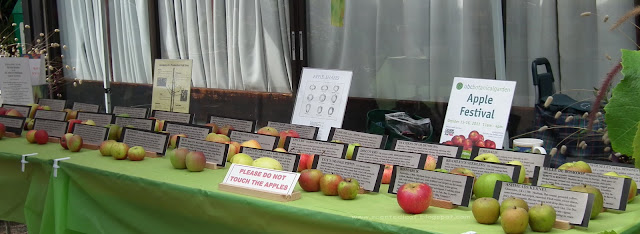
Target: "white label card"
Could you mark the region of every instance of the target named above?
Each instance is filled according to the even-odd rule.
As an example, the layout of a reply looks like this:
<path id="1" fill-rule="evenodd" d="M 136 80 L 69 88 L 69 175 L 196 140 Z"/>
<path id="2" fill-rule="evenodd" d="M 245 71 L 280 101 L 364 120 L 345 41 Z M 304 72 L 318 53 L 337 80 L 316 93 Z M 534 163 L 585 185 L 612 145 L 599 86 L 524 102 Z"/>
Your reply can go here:
<path id="1" fill-rule="evenodd" d="M 114 106 L 113 109 L 112 113 L 115 115 L 119 115 L 126 114 L 133 118 L 147 118 L 148 113 L 149 109 L 147 108 L 126 107 L 118 106 Z"/>
<path id="2" fill-rule="evenodd" d="M 361 162 L 350 160 L 331 157 L 316 156 L 314 159 L 312 168 L 320 170 L 325 174 L 336 174 L 341 176 L 344 178 L 355 178 L 363 189 L 369 191 L 378 192 L 383 174 L 384 169 L 384 165 Z"/>
<path id="3" fill-rule="evenodd" d="M 0 123 L 4 124 L 7 132 L 11 132 L 19 136 L 21 135 L 26 119 L 25 117 L 4 116 L 0 116 Z"/>
<path id="4" fill-rule="evenodd" d="M 112 114 L 97 113 L 83 112 L 78 112 L 76 120 L 77 119 L 84 121 L 91 120 L 95 122 L 96 126 L 105 126 L 113 123 L 115 116 Z"/>
<path id="5" fill-rule="evenodd" d="M 52 109 L 51 110 L 57 111 L 61 111 L 65 109 L 66 107 L 66 100 L 52 99 L 47 99 L 41 98 L 40 100 L 39 98 L 38 104 L 41 106 L 48 106 Z"/>
<path id="6" fill-rule="evenodd" d="M 255 128 L 256 122 L 252 120 L 246 120 L 230 118 L 221 117 L 210 115 L 209 118 L 209 123 L 213 123 L 215 124 L 220 128 L 224 127 L 225 126 L 230 126 L 235 130 L 237 130 L 247 132 L 254 132 Z"/>
<path id="7" fill-rule="evenodd" d="M 66 121 L 67 112 L 62 111 L 44 110 L 36 110 L 34 117 L 35 118 L 45 119 L 52 120 L 62 121 Z"/>
<path id="8" fill-rule="evenodd" d="M 297 171 L 300 158 L 300 155 L 274 151 L 267 150 L 261 149 L 257 149 L 245 147 L 241 147 L 239 152 L 244 153 L 250 156 L 255 160 L 262 157 L 269 157 L 274 159 L 278 161 L 282 166 L 284 171 L 298 172 Z"/>
<path id="9" fill-rule="evenodd" d="M 9 103 L 19 105 L 28 105 L 34 103 L 30 67 L 28 58 L 8 58 L 4 57 L 0 59 L 0 90 L 2 90 L 2 98 L 4 103 Z"/>
<path id="10" fill-rule="evenodd" d="M 183 123 L 173 122 L 167 121 L 169 122 L 165 122 L 163 129 L 165 131 L 172 135 L 179 134 L 185 134 L 189 138 L 205 140 L 208 134 L 211 133 L 212 128 L 210 127 Z"/>
<path id="11" fill-rule="evenodd" d="M 433 156 L 436 160 L 439 157 L 446 157 L 457 158 L 461 157 L 462 152 L 463 148 L 459 146 L 453 146 L 437 144 L 432 144 L 426 143 L 401 140 L 394 139 L 391 149 L 398 151 L 426 154 L 429 156 Z"/>
<path id="12" fill-rule="evenodd" d="M 141 146 L 146 150 L 144 151 L 154 152 L 161 155 L 165 154 L 168 143 L 169 137 L 169 133 L 162 133 L 137 129 L 129 128 L 124 127 L 122 132 L 121 141 L 125 143 L 131 147 L 136 146 Z"/>
<path id="13" fill-rule="evenodd" d="M 599 189 L 604 198 L 604 207 L 609 209 L 620 210 L 624 211 L 626 208 L 631 181 L 627 178 L 615 177 L 591 173 L 586 173 L 562 170 L 551 168 L 544 168 L 536 167 L 532 184 L 538 186 L 545 184 L 552 184 L 568 190 L 577 185 L 590 185 Z"/>
<path id="14" fill-rule="evenodd" d="M 28 117 L 30 116 L 30 112 L 32 107 L 30 106 L 19 105 L 3 104 L 2 107 L 6 109 L 14 109 L 20 113 L 23 117 Z"/>
<path id="15" fill-rule="evenodd" d="M 356 147 L 353 153 L 352 158 L 354 160 L 373 163 L 382 164 L 387 164 L 413 168 L 424 168 L 426 161 L 427 155 L 416 153 L 405 152 L 362 147 Z"/>
<path id="16" fill-rule="evenodd" d="M 115 119 L 115 124 L 122 127 L 126 127 L 129 126 L 133 128 L 141 129 L 151 131 L 153 131 L 155 127 L 155 122 L 157 121 L 150 119 L 138 118 L 120 117 L 116 116 Z"/>
<path id="17" fill-rule="evenodd" d="M 47 131 L 48 135 L 51 137 L 55 137 L 59 138 L 66 134 L 68 129 L 68 122 L 64 121 L 60 121 L 43 119 L 35 119 L 34 122 L 34 130 L 43 130 Z"/>
<path id="18" fill-rule="evenodd" d="M 246 132 L 231 130 L 229 134 L 229 138 L 233 141 L 241 143 L 247 141 L 252 140 L 256 140 L 260 145 L 262 149 L 267 149 L 271 150 L 277 148 L 277 145 L 279 141 L 279 137 L 272 136 Z"/>
<path id="19" fill-rule="evenodd" d="M 284 146 L 287 152 L 298 154 L 309 154 L 325 156 L 337 158 L 344 158 L 345 156 L 348 145 L 340 143 L 333 143 L 308 139 L 296 138 L 287 137 L 286 141 Z"/>
<path id="20" fill-rule="evenodd" d="M 300 138 L 311 139 L 316 139 L 318 132 L 318 127 L 295 124 L 292 124 L 276 122 L 268 121 L 268 122 L 267 126 L 272 127 L 279 131 L 279 132 L 283 131 L 292 130 L 296 131 L 299 134 Z"/>
<path id="21" fill-rule="evenodd" d="M 497 181 L 495 188 L 493 197 L 501 203 L 507 198 L 512 197 L 516 197 L 522 199 L 531 206 L 543 203 L 552 206 L 556 211 L 556 219 L 566 221 L 573 225 L 587 227 L 590 219 L 592 205 L 594 201 L 595 195 L 587 193 L 578 192 L 534 186 L 529 185 Z"/>
<path id="22" fill-rule="evenodd" d="M 291 195 L 301 174 L 298 173 L 260 168 L 237 164 L 232 164 L 227 173 L 222 183 L 235 186 L 278 194 L 285 195 Z"/>
<path id="23" fill-rule="evenodd" d="M 229 145 L 220 143 L 212 142 L 190 138 L 178 137 L 177 142 L 177 148 L 185 148 L 191 151 L 197 151 L 202 152 L 205 156 L 207 162 L 215 164 L 219 166 L 224 167 L 226 163 L 229 147 Z"/>
<path id="24" fill-rule="evenodd" d="M 357 143 L 361 145 L 359 146 L 370 148 L 379 148 L 384 149 L 387 139 L 387 135 L 379 135 L 348 130 L 336 128 L 332 127 L 329 136 L 328 141 L 332 141 L 336 140 L 346 144 L 350 144 Z"/>
<path id="25" fill-rule="evenodd" d="M 388 192 L 395 194 L 402 185 L 409 183 L 424 183 L 429 185 L 433 190 L 433 198 L 441 200 L 451 201 L 453 204 L 468 207 L 472 194 L 472 189 L 474 181 L 474 177 L 432 171 L 396 166 L 395 165 Z"/>
<path id="26" fill-rule="evenodd" d="M 633 164 L 628 164 L 614 163 L 606 164 L 608 162 L 587 160 L 582 160 L 589 164 L 593 173 L 598 174 L 604 174 L 610 172 L 615 172 L 620 175 L 625 175 L 631 177 L 636 183 L 640 183 L 640 169 L 634 167 Z M 640 189 L 637 191 L 640 192 Z"/>
<path id="27" fill-rule="evenodd" d="M 513 165 L 471 160 L 455 158 L 443 157 L 439 157 L 436 168 L 440 168 L 449 171 L 459 167 L 469 169 L 478 177 L 486 173 L 496 173 L 505 174 L 511 177 L 512 181 L 517 182 L 520 174 L 521 166 L 517 165 Z"/>
<path id="28" fill-rule="evenodd" d="M 88 125 L 82 124 L 74 124 L 72 131 L 74 135 L 78 135 L 82 137 L 83 143 L 97 146 L 101 145 L 103 141 L 107 140 L 108 136 L 109 129 L 105 127 Z"/>
<path id="29" fill-rule="evenodd" d="M 194 115 L 189 113 L 185 113 L 169 112 L 165 111 L 153 110 L 152 112 L 152 116 L 156 118 L 156 119 L 175 122 L 184 123 L 192 123 L 192 122 Z"/>
<path id="30" fill-rule="evenodd" d="M 78 102 L 74 102 L 72 109 L 72 110 L 79 111 L 87 112 L 98 113 L 99 111 L 100 106 L 95 104 L 82 103 Z"/>
<path id="31" fill-rule="evenodd" d="M 543 167 L 549 167 L 551 159 L 550 155 L 537 154 L 524 152 L 520 152 L 505 150 L 497 150 L 493 149 L 481 148 L 474 147 L 474 148 L 471 154 L 471 159 L 481 154 L 490 153 L 496 155 L 501 162 L 519 161 L 525 166 L 526 176 L 531 178 L 534 174 L 535 168 L 536 166 Z"/>

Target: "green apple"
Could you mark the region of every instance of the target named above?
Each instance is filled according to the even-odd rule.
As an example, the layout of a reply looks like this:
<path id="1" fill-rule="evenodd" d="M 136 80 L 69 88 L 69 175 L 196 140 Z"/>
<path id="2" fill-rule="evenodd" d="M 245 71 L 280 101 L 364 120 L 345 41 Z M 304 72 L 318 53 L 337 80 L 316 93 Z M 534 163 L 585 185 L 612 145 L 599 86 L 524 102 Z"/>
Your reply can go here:
<path id="1" fill-rule="evenodd" d="M 253 161 L 251 165 L 255 167 L 257 167 L 275 170 L 281 170 L 283 169 L 281 163 L 274 159 L 269 157 L 262 157 Z"/>
<path id="2" fill-rule="evenodd" d="M 357 180 L 353 178 L 346 178 L 338 184 L 338 194 L 341 199 L 346 200 L 352 200 L 356 198 L 360 189 L 360 186 Z"/>
<path id="3" fill-rule="evenodd" d="M 591 215 L 591 219 L 593 219 L 599 215 L 603 208 L 603 196 L 600 191 L 600 190 L 592 186 L 588 185 L 579 185 L 572 187 L 570 190 L 572 191 L 590 193 L 595 194 L 595 198 L 592 207 Z"/>
<path id="4" fill-rule="evenodd" d="M 539 186 L 541 187 L 550 188 L 563 190 L 564 188 L 551 184 L 543 184 Z"/>
<path id="5" fill-rule="evenodd" d="M 529 224 L 532 230 L 536 232 L 549 232 L 552 228 L 556 220 L 556 213 L 555 209 L 551 206 L 546 204 L 538 204 L 530 208 L 528 212 L 529 216 Z"/>
<path id="6" fill-rule="evenodd" d="M 485 154 L 481 154 L 475 157 L 474 160 L 479 161 L 492 162 L 496 163 L 500 163 L 500 162 L 499 158 L 495 155 L 491 153 L 483 153 Z"/>
<path id="7" fill-rule="evenodd" d="M 188 149 L 184 148 L 178 148 L 174 150 L 172 150 L 169 154 L 169 158 L 172 165 L 175 169 L 186 169 L 186 157 L 189 152 L 190 152 Z"/>
<path id="8" fill-rule="evenodd" d="M 559 167 L 557 169 L 564 170 L 579 172 L 591 173 L 592 171 L 590 167 L 586 162 L 582 161 L 579 161 L 575 162 L 569 162 L 564 164 Z"/>
<path id="9" fill-rule="evenodd" d="M 357 145 L 358 146 L 362 146 L 358 143 L 351 143 L 350 145 L 349 143 L 346 154 L 346 159 L 347 159 L 351 160 L 355 149 Z"/>
<path id="10" fill-rule="evenodd" d="M 637 194 L 637 185 L 635 181 L 628 176 L 624 175 L 620 175 L 615 172 L 608 172 L 603 175 L 618 177 L 626 178 L 630 178 L 631 180 L 630 191 L 629 189 L 628 203 L 634 200 L 634 199 Z"/>
<path id="11" fill-rule="evenodd" d="M 506 164 L 514 165 L 518 165 L 521 166 L 520 174 L 518 179 L 518 183 L 522 184 L 524 181 L 526 177 L 526 171 L 524 165 L 519 161 L 511 161 Z"/>
<path id="12" fill-rule="evenodd" d="M 109 124 L 104 127 L 110 128 L 109 129 L 108 140 L 113 140 L 117 141 L 119 140 L 118 136 L 119 134 L 117 133 L 121 132 L 121 128 L 119 125 L 113 124 Z"/>
<path id="13" fill-rule="evenodd" d="M 491 173 L 485 173 L 480 176 L 475 183 L 473 188 L 473 192 L 477 198 L 488 197 L 492 197 L 494 192 L 495 186 L 497 181 L 512 182 L 511 178 L 507 174 Z"/>
<path id="14" fill-rule="evenodd" d="M 436 172 L 448 173 L 449 172 L 445 169 L 439 168 L 437 169 L 432 170 Z"/>
<path id="15" fill-rule="evenodd" d="M 505 210 L 501 215 L 501 225 L 505 233 L 524 233 L 527 228 L 529 220 L 529 216 L 527 211 L 524 208 L 512 206 Z"/>
<path id="16" fill-rule="evenodd" d="M 235 154 L 232 159 L 231 162 L 232 163 L 243 165 L 247 165 L 251 166 L 252 165 L 254 160 L 248 155 L 244 153 L 237 153 L 239 154 Z"/>
<path id="17" fill-rule="evenodd" d="M 504 200 L 503 201 L 500 206 L 500 212 L 503 213 L 507 208 L 515 206 L 518 207 L 522 208 L 528 211 L 529 209 L 529 207 L 527 203 L 522 199 L 514 197 L 509 197 Z"/>
<path id="18" fill-rule="evenodd" d="M 472 212 L 474 217 L 478 223 L 485 224 L 493 224 L 497 221 L 500 216 L 500 206 L 499 202 L 495 199 L 491 197 L 484 197 L 475 200 L 472 204 Z"/>

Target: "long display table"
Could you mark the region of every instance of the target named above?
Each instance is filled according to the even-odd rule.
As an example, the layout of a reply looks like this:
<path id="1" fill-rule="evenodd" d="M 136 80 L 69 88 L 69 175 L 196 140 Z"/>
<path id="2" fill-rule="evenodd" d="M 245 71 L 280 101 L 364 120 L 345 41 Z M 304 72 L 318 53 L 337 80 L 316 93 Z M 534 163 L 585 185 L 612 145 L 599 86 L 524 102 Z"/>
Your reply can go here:
<path id="1" fill-rule="evenodd" d="M 27 144 L 25 138 L 5 139 L 0 140 L 0 175 L 0 219 L 21 222 L 26 222 L 30 233 L 184 233 L 207 232 L 346 232 L 350 233 L 383 232 L 410 233 L 416 232 L 459 233 L 474 231 L 481 233 L 502 233 L 501 224 L 487 225 L 477 224 L 469 208 L 461 207 L 450 210 L 432 207 L 422 214 L 416 215 L 405 214 L 397 204 L 394 195 L 386 193 L 387 186 L 383 185 L 379 193 L 360 194 L 356 200 L 345 201 L 333 196 L 325 196 L 318 192 L 312 193 L 303 192 L 300 200 L 282 203 L 219 191 L 218 186 L 226 174 L 226 169 L 191 172 L 173 169 L 168 159 L 160 158 L 148 158 L 141 162 L 121 161 L 101 156 L 98 151 L 82 149 L 78 154 L 63 150 L 58 144 L 39 145 Z M 605 212 L 590 222 L 589 229 L 575 229 L 564 231 L 553 229 L 554 233 L 596 233 L 611 230 L 621 233 L 640 233 L 640 199 L 636 199 L 627 208 L 626 212 Z M 39 152 L 38 156 L 30 157 L 26 173 L 20 172 L 20 154 Z M 57 177 L 53 177 L 51 167 L 53 158 L 72 157 L 61 162 Z"/>

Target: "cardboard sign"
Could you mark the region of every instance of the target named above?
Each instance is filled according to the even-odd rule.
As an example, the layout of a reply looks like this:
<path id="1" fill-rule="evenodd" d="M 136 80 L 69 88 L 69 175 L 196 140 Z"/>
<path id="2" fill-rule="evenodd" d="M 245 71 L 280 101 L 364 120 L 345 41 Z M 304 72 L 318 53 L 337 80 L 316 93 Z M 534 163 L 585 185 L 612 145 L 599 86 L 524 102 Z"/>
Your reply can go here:
<path id="1" fill-rule="evenodd" d="M 394 166 L 394 169 L 389 186 L 389 193 L 397 194 L 398 189 L 403 185 L 409 183 L 424 183 L 429 185 L 433 191 L 433 198 L 441 200 L 449 201 L 456 205 L 468 207 L 472 194 L 472 189 L 474 181 L 474 177 L 433 171 L 410 168 L 398 166 Z"/>
<path id="2" fill-rule="evenodd" d="M 28 105 L 34 103 L 30 67 L 28 58 L 13 58 L 0 58 L 0 90 L 2 90 L 2 98 L 4 103 L 8 103 L 20 105 Z M 25 115 L 26 118 L 29 115 Z"/>
<path id="3" fill-rule="evenodd" d="M 304 67 L 302 72 L 295 104 L 292 116 L 291 123 L 296 124 L 319 127 L 317 140 L 327 140 L 331 127 L 341 128 L 343 120 L 350 88 L 352 76 L 352 72 L 348 71 L 317 69 Z"/>
<path id="4" fill-rule="evenodd" d="M 28 56 L 30 57 L 29 61 L 31 74 L 31 82 L 33 86 L 42 85 L 46 84 L 46 78 L 45 61 L 44 57 L 36 58 L 31 57 L 33 56 Z"/>
<path id="5" fill-rule="evenodd" d="M 244 153 L 250 156 L 255 160 L 262 157 L 267 157 L 272 158 L 278 161 L 282 166 L 284 171 L 297 172 L 298 166 L 300 159 L 300 155 L 296 154 L 287 153 L 261 149 L 257 149 L 245 147 L 241 147 L 239 152 Z"/>
<path id="6" fill-rule="evenodd" d="M 205 156 L 207 162 L 215 164 L 219 166 L 224 167 L 226 163 L 229 147 L 229 145 L 220 143 L 212 142 L 190 138 L 178 137 L 177 142 L 177 148 L 185 148 L 191 151 L 197 151 L 202 152 Z"/>
<path id="7" fill-rule="evenodd" d="M 569 171 L 550 168 L 544 168 L 536 167 L 531 185 L 539 186 L 545 184 L 552 184 L 568 190 L 572 187 L 578 185 L 590 185 L 599 189 L 604 197 L 604 207 L 611 209 L 624 211 L 626 208 L 631 181 L 631 179 L 618 177 L 607 176 L 598 174 Z"/>
<path id="8" fill-rule="evenodd" d="M 368 163 L 332 157 L 320 156 L 316 156 L 314 159 L 312 168 L 320 170 L 325 174 L 337 174 L 345 178 L 355 178 L 363 189 L 368 191 L 377 192 L 378 193 L 384 170 L 384 165 Z"/>
<path id="9" fill-rule="evenodd" d="M 97 146 L 101 145 L 103 141 L 107 140 L 109 131 L 109 128 L 99 126 L 95 126 L 82 124 L 74 124 L 73 127 L 72 132 L 74 135 L 78 135 L 82 137 L 83 143 Z"/>
<path id="10" fill-rule="evenodd" d="M 267 126 L 272 127 L 276 129 L 280 132 L 289 130 L 293 130 L 297 132 L 298 133 L 300 138 L 311 139 L 316 139 L 318 132 L 318 127 L 309 126 L 303 125 L 293 124 L 268 121 L 268 122 Z"/>
<path id="11" fill-rule="evenodd" d="M 257 141 L 263 149 L 267 149 L 271 150 L 277 148 L 278 143 L 280 138 L 278 137 L 267 135 L 253 133 L 245 132 L 234 130 L 230 130 L 229 133 L 230 140 L 241 143 L 247 141 L 252 140 L 252 139 Z"/>
<path id="12" fill-rule="evenodd" d="M 125 143 L 131 147 L 136 146 L 141 146 L 146 150 L 144 151 L 154 152 L 160 155 L 164 155 L 166 151 L 168 143 L 169 137 L 169 133 L 164 133 L 124 127 L 122 131 L 121 138 L 121 142 Z"/>
<path id="13" fill-rule="evenodd" d="M 284 147 L 288 152 L 298 154 L 309 154 L 325 156 L 337 158 L 344 158 L 345 156 L 348 145 L 340 143 L 333 143 L 308 139 L 296 138 L 287 137 Z"/>
<path id="14" fill-rule="evenodd" d="M 250 189 L 285 195 L 291 195 L 301 174 L 298 173 L 260 168 L 237 164 L 232 164 L 227 173 L 222 183 Z"/>
<path id="15" fill-rule="evenodd" d="M 255 130 L 256 121 L 252 120 L 247 120 L 230 118 L 220 117 L 212 115 L 209 115 L 209 123 L 213 123 L 215 124 L 220 128 L 224 127 L 225 126 L 231 126 L 235 130 L 247 132 L 254 132 Z"/>
<path id="16" fill-rule="evenodd" d="M 25 117 L 4 116 L 0 116 L 0 123 L 4 124 L 7 132 L 11 132 L 19 136 L 21 135 L 26 119 Z"/>
<path id="17" fill-rule="evenodd" d="M 189 111 L 191 86 L 192 80 L 192 60 L 184 59 L 155 59 L 152 100 L 152 109 L 173 112 L 188 113 Z M 173 119 L 165 119 L 170 121 L 183 122 Z M 188 124 L 192 122 L 184 122 Z"/>
<path id="18" fill-rule="evenodd" d="M 205 140 L 208 134 L 211 133 L 212 129 L 211 127 L 189 124 L 174 122 L 166 121 L 163 127 L 163 131 L 165 131 L 172 135 L 179 134 L 185 134 L 189 138 Z"/>
<path id="19" fill-rule="evenodd" d="M 99 111 L 100 106 L 95 104 L 82 103 L 78 102 L 74 102 L 73 107 L 72 105 L 72 110 L 79 111 L 95 113 L 98 113 Z"/>
<path id="20" fill-rule="evenodd" d="M 43 110 L 36 110 L 34 117 L 35 118 L 45 119 L 52 120 L 62 121 L 66 121 L 66 117 L 68 113 L 63 111 Z"/>
<path id="21" fill-rule="evenodd" d="M 512 181 L 518 182 L 521 169 L 521 166 L 515 165 L 496 163 L 463 159 L 455 158 L 443 157 L 439 157 L 437 163 L 436 168 L 440 168 L 449 171 L 456 168 L 460 167 L 465 168 L 470 170 L 478 177 L 486 173 L 496 173 L 505 174 L 511 177 Z"/>
<path id="22" fill-rule="evenodd" d="M 9 109 L 14 109 L 20 113 L 24 118 L 30 117 L 31 106 L 22 105 L 4 104 L 3 103 L 2 107 L 8 110 Z"/>
<path id="23" fill-rule="evenodd" d="M 156 119 L 175 122 L 184 123 L 192 123 L 194 116 L 194 114 L 189 113 L 185 113 L 169 112 L 165 111 L 153 110 L 152 113 L 152 117 L 155 117 Z"/>
<path id="24" fill-rule="evenodd" d="M 423 154 L 406 152 L 387 150 L 370 148 L 362 147 L 356 147 L 353 153 L 352 158 L 354 160 L 373 163 L 382 164 L 386 164 L 395 165 L 412 168 L 424 168 L 427 156 Z"/>
<path id="25" fill-rule="evenodd" d="M 394 139 L 391 149 L 398 151 L 426 154 L 435 158 L 436 159 L 439 157 L 461 158 L 463 148 L 460 146 L 453 146 L 438 144 L 432 144 L 426 143 L 401 140 Z"/>
<path id="26" fill-rule="evenodd" d="M 66 100 L 52 99 L 47 99 L 41 98 L 38 100 L 38 104 L 41 106 L 48 106 L 52 109 L 51 110 L 57 111 L 61 111 L 65 109 L 66 107 Z"/>
<path id="27" fill-rule="evenodd" d="M 115 119 L 115 123 L 116 125 L 124 127 L 129 126 L 133 128 L 146 130 L 151 131 L 153 131 L 155 127 L 155 120 L 151 119 L 138 118 L 120 117 L 116 116 Z"/>
<path id="28" fill-rule="evenodd" d="M 332 127 L 329 134 L 328 141 L 332 141 L 336 140 L 346 144 L 350 144 L 357 143 L 361 145 L 359 146 L 370 148 L 377 148 L 384 149 L 388 136 L 384 135 L 379 135 L 341 129 Z"/>
<path id="29" fill-rule="evenodd" d="M 579 159 L 587 163 L 591 166 L 592 173 L 597 174 L 604 174 L 608 172 L 615 172 L 620 175 L 625 175 L 631 177 L 636 183 L 640 182 L 640 169 L 635 168 L 633 164 L 613 163 L 614 162 L 600 161 L 589 160 Z M 640 189 L 637 191 L 640 192 Z"/>
<path id="30" fill-rule="evenodd" d="M 85 112 L 78 112 L 77 117 L 76 119 L 84 121 L 91 120 L 95 122 L 96 126 L 105 126 L 114 123 L 115 118 L 114 114 L 95 113 Z"/>
<path id="31" fill-rule="evenodd" d="M 480 148 L 474 147 L 474 148 L 471 154 L 471 159 L 481 154 L 488 153 L 494 154 L 498 157 L 501 162 L 520 161 L 525 167 L 527 177 L 533 177 L 535 169 L 536 166 L 543 167 L 549 167 L 551 158 L 549 155 L 538 154 L 505 150 L 497 150 L 484 148 Z"/>
<path id="32" fill-rule="evenodd" d="M 147 118 L 149 110 L 148 108 L 140 108 L 130 107 L 114 106 L 112 112 L 116 116 L 125 114 L 133 118 Z"/>
<path id="33" fill-rule="evenodd" d="M 36 119 L 38 118 L 34 119 L 34 125 L 33 129 L 36 130 L 45 130 L 48 134 L 51 137 L 55 137 L 59 138 L 66 134 L 68 129 L 68 122 L 64 121 L 60 121 L 44 119 Z"/>
<path id="34" fill-rule="evenodd" d="M 592 206 L 595 198 L 594 194 L 578 192 L 534 186 L 529 185 L 497 181 L 494 192 L 493 198 L 497 199 L 500 203 L 507 198 L 514 197 L 522 199 L 531 206 L 543 203 L 552 206 L 556 211 L 556 219 L 566 221 L 573 225 L 587 227 L 589 222 Z"/>
<path id="35" fill-rule="evenodd" d="M 468 138 L 470 132 L 476 131 L 487 140 L 493 141 L 498 149 L 502 148 L 512 101 L 516 85 L 516 81 L 507 81 L 487 79 L 476 79 L 455 77 L 453 83 L 442 132 L 440 139 L 441 143 L 449 141 L 456 135 L 461 135 Z"/>

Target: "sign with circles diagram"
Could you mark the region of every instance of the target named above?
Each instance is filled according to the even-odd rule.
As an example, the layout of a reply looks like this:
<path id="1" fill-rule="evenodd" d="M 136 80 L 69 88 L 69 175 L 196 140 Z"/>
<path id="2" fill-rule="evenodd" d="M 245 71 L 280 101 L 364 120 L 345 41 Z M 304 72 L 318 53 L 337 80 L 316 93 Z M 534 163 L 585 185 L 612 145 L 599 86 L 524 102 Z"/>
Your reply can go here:
<path id="1" fill-rule="evenodd" d="M 318 140 L 327 140 L 331 127 L 341 128 L 344 115 L 352 77 L 352 71 L 316 69 L 312 68 L 304 68 L 302 74 L 299 87 L 291 123 L 319 127 L 318 136 Z"/>

